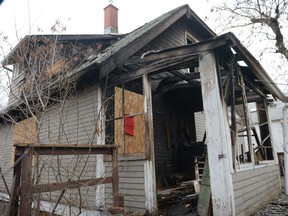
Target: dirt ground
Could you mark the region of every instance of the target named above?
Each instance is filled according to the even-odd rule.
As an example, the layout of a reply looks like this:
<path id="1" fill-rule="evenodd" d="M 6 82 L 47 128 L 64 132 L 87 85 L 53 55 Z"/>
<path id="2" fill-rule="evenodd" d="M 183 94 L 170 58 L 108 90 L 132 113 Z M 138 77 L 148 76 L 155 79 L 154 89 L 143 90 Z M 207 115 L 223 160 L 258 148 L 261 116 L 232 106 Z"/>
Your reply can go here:
<path id="1" fill-rule="evenodd" d="M 283 194 L 279 196 L 271 201 L 266 205 L 261 208 L 256 212 L 251 215 L 252 216 L 287 216 L 288 214 L 288 195 Z M 0 202 L 0 216 L 5 216 L 7 215 L 8 207 L 8 203 L 1 201 Z"/>

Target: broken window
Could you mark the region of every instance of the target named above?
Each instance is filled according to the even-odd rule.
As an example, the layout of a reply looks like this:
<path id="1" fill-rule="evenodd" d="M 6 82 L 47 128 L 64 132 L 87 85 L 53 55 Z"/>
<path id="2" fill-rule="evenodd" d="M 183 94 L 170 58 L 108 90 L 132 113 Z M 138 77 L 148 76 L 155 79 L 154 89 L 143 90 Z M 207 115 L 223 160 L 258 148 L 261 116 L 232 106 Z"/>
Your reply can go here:
<path id="1" fill-rule="evenodd" d="M 187 32 L 185 32 L 185 41 L 186 45 L 188 45 L 196 43 L 197 41 L 192 35 Z M 188 73 L 200 72 L 199 71 L 199 67 L 192 67 L 188 68 Z"/>
<path id="2" fill-rule="evenodd" d="M 222 95 L 228 107 L 229 123 L 230 127 L 234 167 L 236 170 L 249 169 L 272 160 L 274 160 L 273 152 L 270 135 L 270 131 L 267 113 L 267 99 L 261 88 L 255 86 L 254 81 L 255 77 L 251 77 L 251 71 L 245 66 L 238 65 L 236 59 L 231 59 L 230 64 L 225 63 L 221 55 L 219 55 L 218 60 L 219 64 L 218 68 L 221 76 L 219 83 L 221 86 Z M 255 112 L 251 116 L 251 106 Z M 256 125 L 255 122 L 259 122 Z"/>
<path id="3" fill-rule="evenodd" d="M 266 106 L 267 102 L 265 98 L 258 95 L 253 90 L 247 82 L 247 77 L 236 67 L 236 74 L 234 82 L 236 84 L 234 88 L 235 93 L 234 98 L 234 105 L 231 106 L 231 118 L 232 144 L 234 148 L 235 160 L 236 169 L 240 170 L 244 168 L 251 168 L 257 165 L 265 163 L 270 160 L 274 160 L 273 151 L 271 143 L 270 132 Z M 253 118 L 251 114 L 251 107 L 254 106 L 256 111 Z M 253 124 L 257 118 L 258 125 Z"/>

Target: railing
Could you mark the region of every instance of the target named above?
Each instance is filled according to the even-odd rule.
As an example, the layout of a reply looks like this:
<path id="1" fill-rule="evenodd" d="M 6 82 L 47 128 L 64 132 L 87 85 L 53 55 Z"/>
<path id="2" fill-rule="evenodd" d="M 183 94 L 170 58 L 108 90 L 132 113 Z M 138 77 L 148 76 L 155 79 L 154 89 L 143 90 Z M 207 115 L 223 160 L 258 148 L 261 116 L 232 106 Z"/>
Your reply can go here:
<path id="1" fill-rule="evenodd" d="M 15 147 L 15 163 L 14 168 L 12 188 L 10 200 L 10 207 L 8 215 L 13 216 L 18 215 L 18 209 L 19 211 L 19 215 L 31 215 L 32 195 L 35 193 L 48 192 L 52 191 L 69 189 L 102 184 L 112 183 L 113 191 L 113 200 L 114 206 L 119 206 L 119 179 L 118 170 L 117 147 L 114 145 L 82 145 L 60 144 L 56 145 L 18 144 Z M 52 183 L 36 185 L 32 185 L 32 165 L 33 155 L 82 155 L 85 154 L 106 154 L 112 156 L 112 176 L 103 178 L 96 178 L 73 181 Z"/>

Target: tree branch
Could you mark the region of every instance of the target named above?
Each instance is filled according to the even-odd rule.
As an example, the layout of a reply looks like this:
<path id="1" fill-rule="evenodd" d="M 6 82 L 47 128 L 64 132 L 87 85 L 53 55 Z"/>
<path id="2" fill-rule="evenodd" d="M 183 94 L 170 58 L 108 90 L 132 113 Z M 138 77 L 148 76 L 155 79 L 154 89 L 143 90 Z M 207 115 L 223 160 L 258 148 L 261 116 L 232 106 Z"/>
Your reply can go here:
<path id="1" fill-rule="evenodd" d="M 288 60 L 288 50 L 286 46 L 285 46 L 283 34 L 282 34 L 280 26 L 278 19 L 274 18 L 252 18 L 251 21 L 253 23 L 257 23 L 264 24 L 271 28 L 271 29 L 275 35 L 275 39 L 276 41 L 275 45 L 277 49 L 277 52 L 280 53 Z"/>

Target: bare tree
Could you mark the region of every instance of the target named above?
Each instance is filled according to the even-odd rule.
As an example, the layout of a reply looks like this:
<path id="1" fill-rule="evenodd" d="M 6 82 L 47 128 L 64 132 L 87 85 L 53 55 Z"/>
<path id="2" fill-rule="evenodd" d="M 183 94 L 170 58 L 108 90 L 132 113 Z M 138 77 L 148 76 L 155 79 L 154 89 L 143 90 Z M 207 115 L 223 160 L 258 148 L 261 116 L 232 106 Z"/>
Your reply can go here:
<path id="1" fill-rule="evenodd" d="M 87 86 L 81 86 L 78 75 L 74 72 L 89 55 L 96 54 L 110 44 L 81 41 L 77 39 L 73 40 L 61 40 L 61 32 L 65 30 L 65 27 L 58 19 L 51 29 L 54 34 L 45 36 L 37 35 L 25 37 L 19 44 L 12 54 L 6 57 L 4 64 L 13 64 L 15 76 L 11 77 L 8 107 L 5 113 L 1 116 L 13 129 L 13 143 L 62 144 L 84 144 L 93 145 L 103 141 L 104 129 L 102 117 L 105 107 L 105 102 L 98 101 L 97 94 L 99 90 L 95 84 L 91 83 Z M 103 158 L 88 154 L 86 155 L 75 155 L 70 157 L 53 155 L 40 157 L 36 156 L 33 161 L 34 166 L 33 179 L 33 184 L 74 181 L 84 178 L 105 177 L 105 170 L 97 170 Z M 57 213 L 56 208 L 61 203 L 69 206 L 72 216 L 73 207 L 77 207 L 78 215 L 82 212 L 82 208 L 91 209 L 95 208 L 95 190 L 79 188 L 72 190 L 64 190 L 56 193 L 51 192 L 36 194 L 33 198 L 37 206 L 37 212 L 41 209 L 40 199 L 55 203 L 52 213 Z M 6 165 L 4 169 L 1 159 L 0 166 L 4 172 L 3 179 L 8 178 Z M 13 114 L 9 110 L 13 108 Z M 88 111 L 87 107 L 93 111 Z"/>
<path id="2" fill-rule="evenodd" d="M 212 2 L 210 3 L 214 5 L 211 10 L 212 13 L 206 17 L 206 21 L 215 27 L 217 32 L 231 31 L 241 38 L 241 40 L 268 71 L 268 72 L 283 91 L 287 89 L 288 50 L 287 47 L 288 39 L 287 35 L 288 31 L 288 0 L 230 0 L 228 1 L 221 1 L 221 3 L 216 4 Z"/>
<path id="3" fill-rule="evenodd" d="M 250 36 L 253 36 L 255 39 L 255 35 L 263 34 L 267 40 L 275 41 L 275 52 L 280 53 L 288 60 L 288 52 L 287 45 L 288 39 L 284 37 L 287 33 L 288 23 L 288 9 L 287 11 L 288 1 L 286 0 L 237 0 L 233 1 L 229 1 L 215 7 L 211 10 L 221 15 L 225 16 L 218 16 L 222 18 L 222 25 L 224 21 L 224 23 L 226 28 L 235 28 L 248 27 L 251 31 Z"/>

